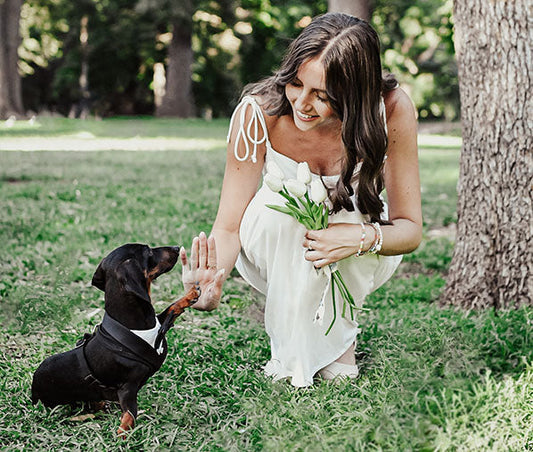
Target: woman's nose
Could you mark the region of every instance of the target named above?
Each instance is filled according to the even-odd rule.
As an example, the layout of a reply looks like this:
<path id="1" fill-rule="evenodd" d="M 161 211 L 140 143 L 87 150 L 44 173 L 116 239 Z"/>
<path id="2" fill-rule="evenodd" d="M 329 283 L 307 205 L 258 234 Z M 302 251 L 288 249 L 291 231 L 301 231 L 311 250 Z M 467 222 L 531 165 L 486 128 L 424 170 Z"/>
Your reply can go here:
<path id="1" fill-rule="evenodd" d="M 296 100 L 295 103 L 296 108 L 304 112 L 312 108 L 310 104 L 309 97 L 309 93 L 304 90 L 302 90 Z"/>

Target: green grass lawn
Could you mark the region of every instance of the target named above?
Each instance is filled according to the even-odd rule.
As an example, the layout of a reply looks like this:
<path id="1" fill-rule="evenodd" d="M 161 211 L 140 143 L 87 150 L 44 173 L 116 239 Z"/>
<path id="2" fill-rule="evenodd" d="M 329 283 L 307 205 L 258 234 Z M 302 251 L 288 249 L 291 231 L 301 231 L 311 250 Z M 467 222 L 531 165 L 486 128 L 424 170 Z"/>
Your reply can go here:
<path id="1" fill-rule="evenodd" d="M 366 301 L 369 311 L 359 314 L 363 330 L 357 351 L 362 374 L 358 380 L 344 383 L 319 382 L 311 388 L 296 389 L 285 382 L 273 382 L 260 371 L 269 357 L 269 342 L 263 327 L 261 313 L 264 300 L 235 274 L 226 282 L 222 306 L 212 314 L 187 310 L 167 336 L 170 350 L 168 360 L 140 392 L 138 425 L 125 442 L 116 439 L 120 409 L 94 414 L 64 406 L 51 410 L 30 403 L 31 373 L 46 356 L 69 349 L 82 334 L 91 330 L 103 317 L 103 294 L 89 284 L 99 260 L 115 247 L 128 242 L 189 245 L 194 234 L 209 230 L 216 212 L 225 159 L 224 143 L 228 121 L 189 121 L 119 118 L 105 121 L 43 120 L 35 124 L 19 121 L 10 129 L 0 123 L 0 235 L 2 255 L 0 262 L 0 387 L 0 448 L 7 450 L 72 450 L 95 451 L 123 449 L 143 450 L 396 451 L 533 451 L 533 383 L 532 310 L 469 312 L 439 307 L 438 302 L 452 254 L 460 140 L 455 137 L 423 136 L 420 152 L 425 238 L 418 250 L 405 258 L 396 276 Z M 182 294 L 179 268 L 159 279 L 151 291 L 158 311 Z"/>

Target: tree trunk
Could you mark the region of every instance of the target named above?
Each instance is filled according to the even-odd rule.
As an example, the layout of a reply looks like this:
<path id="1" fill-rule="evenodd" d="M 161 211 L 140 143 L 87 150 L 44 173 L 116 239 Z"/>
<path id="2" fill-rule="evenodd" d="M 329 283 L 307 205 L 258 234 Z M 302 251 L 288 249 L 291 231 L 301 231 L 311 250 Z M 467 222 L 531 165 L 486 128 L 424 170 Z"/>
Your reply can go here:
<path id="1" fill-rule="evenodd" d="M 350 14 L 359 18 L 369 21 L 372 15 L 373 7 L 373 0 L 328 0 L 328 12 L 341 12 L 345 13 Z"/>
<path id="2" fill-rule="evenodd" d="M 21 42 L 19 27 L 20 13 L 23 0 L 0 0 L 0 119 L 5 119 L 12 115 L 20 117 L 24 115 L 24 111 L 22 101 L 21 78 L 18 72 L 18 48 Z"/>
<path id="3" fill-rule="evenodd" d="M 533 41 L 533 32 L 528 11 L 531 7 L 530 0 L 455 0 L 456 48 L 459 71 L 463 140 L 458 187 L 458 217 L 456 245 L 442 302 L 470 309 L 493 307 L 497 309 L 532 304 L 533 274 L 532 193 L 533 169 L 532 152 L 533 134 L 532 125 L 533 111 L 531 99 L 533 71 L 530 46 Z"/>
<path id="4" fill-rule="evenodd" d="M 79 80 L 80 91 L 81 97 L 80 101 L 79 116 L 80 119 L 85 119 L 89 118 L 90 108 L 89 73 L 89 33 L 88 28 L 89 16 L 86 14 L 82 16 L 80 23 L 80 32 L 81 68 Z"/>
<path id="5" fill-rule="evenodd" d="M 193 61 L 192 38 L 192 31 L 190 27 L 179 21 L 173 25 L 173 35 L 168 51 L 165 92 L 161 104 L 156 110 L 156 116 L 174 116 L 184 118 L 194 116 L 194 101 L 192 91 L 192 65 Z"/>

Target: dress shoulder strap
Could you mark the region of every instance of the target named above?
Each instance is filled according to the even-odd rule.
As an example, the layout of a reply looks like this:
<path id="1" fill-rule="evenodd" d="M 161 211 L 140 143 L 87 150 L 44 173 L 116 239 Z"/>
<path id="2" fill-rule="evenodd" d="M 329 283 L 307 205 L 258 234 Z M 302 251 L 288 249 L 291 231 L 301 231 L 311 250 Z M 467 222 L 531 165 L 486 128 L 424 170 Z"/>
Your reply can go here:
<path id="1" fill-rule="evenodd" d="M 238 123 L 238 132 L 235 140 L 234 149 L 234 155 L 237 160 L 242 162 L 250 158 L 253 163 L 257 163 L 257 147 L 265 142 L 269 146 L 268 133 L 264 116 L 260 106 L 252 96 L 244 96 L 232 115 L 227 138 L 227 142 L 229 142 L 231 134 L 235 121 Z M 239 155 L 239 145 L 242 140 L 245 151 L 243 156 Z M 251 116 L 247 124 L 245 124 L 246 118 L 246 114 L 249 109 L 251 110 Z M 259 138 L 260 134 L 261 127 L 261 138 Z M 235 118 L 239 116 L 238 120 Z"/>

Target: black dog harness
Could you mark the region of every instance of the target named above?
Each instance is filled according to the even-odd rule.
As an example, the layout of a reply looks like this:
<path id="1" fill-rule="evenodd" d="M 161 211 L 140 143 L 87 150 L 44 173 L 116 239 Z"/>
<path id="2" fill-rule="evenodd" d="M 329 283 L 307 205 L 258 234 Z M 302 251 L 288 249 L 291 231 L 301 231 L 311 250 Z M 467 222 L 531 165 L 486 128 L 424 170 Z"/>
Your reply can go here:
<path id="1" fill-rule="evenodd" d="M 114 390 L 118 389 L 104 384 L 94 376 L 85 355 L 85 347 L 91 341 L 98 341 L 100 347 L 145 365 L 150 369 L 146 379 L 158 370 L 161 366 L 166 356 L 167 345 L 164 335 L 161 342 L 163 349 L 163 353 L 158 354 L 156 350 L 150 345 L 123 325 L 105 313 L 101 324 L 96 326 L 93 333 L 86 333 L 76 344 L 75 352 L 76 352 L 79 364 L 83 374 L 85 375 L 84 380 L 91 386 L 97 386 L 102 390 Z"/>

